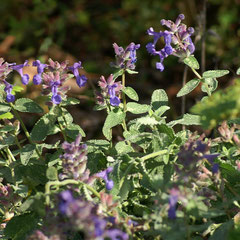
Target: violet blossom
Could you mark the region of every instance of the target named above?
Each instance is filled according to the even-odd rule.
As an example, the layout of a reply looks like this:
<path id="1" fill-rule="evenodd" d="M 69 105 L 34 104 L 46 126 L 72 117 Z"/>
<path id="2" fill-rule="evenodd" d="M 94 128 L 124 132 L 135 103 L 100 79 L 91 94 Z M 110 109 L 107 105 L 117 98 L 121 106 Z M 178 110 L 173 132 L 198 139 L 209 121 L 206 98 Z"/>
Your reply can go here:
<path id="1" fill-rule="evenodd" d="M 87 81 L 87 77 L 84 75 L 79 75 L 79 73 L 78 69 L 82 69 L 81 63 L 80 61 L 75 63 L 74 64 L 74 65 L 70 67 L 68 67 L 69 70 L 73 72 L 74 76 L 76 77 L 76 81 L 79 87 L 81 87 L 85 86 L 85 85 Z"/>
<path id="2" fill-rule="evenodd" d="M 37 85 L 41 84 L 42 80 L 42 73 L 43 73 L 45 68 L 49 65 L 45 64 L 42 64 L 39 60 L 37 60 L 33 62 L 32 65 L 33 66 L 37 67 L 37 72 L 39 72 L 35 75 L 34 75 L 33 79 L 33 83 L 36 85 Z"/>
<path id="3" fill-rule="evenodd" d="M 104 76 L 101 76 L 98 85 L 99 83 L 99 85 L 101 89 L 101 94 L 100 92 L 97 96 L 97 100 L 98 104 L 103 105 L 105 104 L 106 99 L 110 98 L 109 99 L 110 103 L 112 106 L 119 106 L 120 102 L 119 95 L 122 88 L 122 86 L 120 82 L 115 82 L 114 77 L 113 79 L 113 74 L 111 74 L 106 81 Z"/>
<path id="4" fill-rule="evenodd" d="M 109 166 L 111 167 L 109 167 L 106 169 L 94 175 L 97 177 L 101 178 L 105 181 L 106 185 L 106 189 L 109 190 L 111 190 L 113 188 L 114 184 L 113 180 L 109 179 L 109 174 L 113 171 L 113 167 Z"/>
<path id="5" fill-rule="evenodd" d="M 176 217 L 176 207 L 179 197 L 180 192 L 179 191 L 177 188 L 172 188 L 170 191 L 169 201 L 169 205 L 168 214 L 169 219 L 175 219 Z"/>
<path id="6" fill-rule="evenodd" d="M 140 48 L 140 44 L 136 44 L 132 42 L 127 46 L 125 50 L 121 47 L 120 47 L 115 43 L 113 44 L 114 52 L 115 50 L 116 63 L 112 63 L 112 66 L 122 69 L 128 69 L 132 70 L 135 69 L 135 64 L 137 60 L 136 54 L 136 50 Z"/>
<path id="7" fill-rule="evenodd" d="M 183 14 L 180 14 L 176 20 L 175 23 L 169 20 L 161 20 L 161 24 L 170 29 L 163 31 L 155 32 L 152 27 L 148 29 L 147 34 L 154 37 L 153 42 L 146 44 L 147 51 L 152 55 L 159 55 L 160 61 L 156 63 L 156 68 L 162 72 L 164 69 L 163 61 L 170 55 L 176 56 L 182 59 L 189 56 L 195 51 L 195 47 L 190 36 L 194 33 L 194 29 L 192 27 L 186 28 L 188 27 L 180 22 L 185 18 Z M 156 45 L 158 41 L 162 36 L 164 41 L 165 45 L 161 50 L 156 50 Z"/>
<path id="8" fill-rule="evenodd" d="M 29 75 L 27 74 L 23 74 L 23 68 L 30 65 L 28 65 L 28 60 L 27 60 L 22 64 L 16 65 L 12 65 L 11 68 L 16 71 L 20 74 L 22 83 L 25 85 L 27 85 L 29 81 Z"/>

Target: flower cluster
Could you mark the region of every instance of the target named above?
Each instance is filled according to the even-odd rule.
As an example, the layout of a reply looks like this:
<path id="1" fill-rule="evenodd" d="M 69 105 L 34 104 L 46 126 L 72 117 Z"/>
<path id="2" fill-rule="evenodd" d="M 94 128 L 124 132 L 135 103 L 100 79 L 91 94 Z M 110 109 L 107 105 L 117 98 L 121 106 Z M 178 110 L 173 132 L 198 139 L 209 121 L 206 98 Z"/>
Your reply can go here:
<path id="1" fill-rule="evenodd" d="M 60 179 L 71 178 L 76 180 L 80 180 L 85 182 L 89 182 L 90 180 L 89 176 L 90 172 L 87 168 L 87 145 L 85 144 L 80 144 L 81 140 L 81 135 L 78 135 L 75 141 L 71 143 L 69 143 L 65 141 L 62 145 L 62 147 L 65 153 L 59 157 L 62 159 L 62 163 L 63 171 L 60 175 Z"/>
<path id="2" fill-rule="evenodd" d="M 106 81 L 104 76 L 101 76 L 98 85 L 99 83 L 99 85 L 101 89 L 101 93 L 97 94 L 97 100 L 98 104 L 103 105 L 107 104 L 106 103 L 106 100 L 109 99 L 111 105 L 114 106 L 119 106 L 120 102 L 119 95 L 122 88 L 122 86 L 120 82 L 115 82 L 113 74 L 111 74 Z"/>
<path id="3" fill-rule="evenodd" d="M 115 224 L 114 219 L 109 220 L 109 218 L 104 216 L 100 216 L 97 214 L 98 206 L 93 204 L 92 202 L 85 201 L 79 198 L 74 198 L 71 191 L 67 190 L 60 193 L 59 198 L 59 209 L 62 215 L 68 217 L 75 229 L 78 230 L 83 231 L 87 239 L 92 239 L 103 240 L 106 238 L 113 239 L 126 240 L 128 239 L 128 235 L 120 230 L 113 227 Z"/>
<path id="4" fill-rule="evenodd" d="M 178 172 L 180 178 L 185 182 L 189 182 L 191 178 L 204 178 L 205 174 L 210 175 L 210 172 L 205 168 L 203 164 L 200 164 L 205 160 L 209 161 L 207 162 L 212 165 L 212 173 L 214 174 L 218 172 L 219 167 L 217 163 L 214 163 L 214 159 L 218 157 L 219 155 L 218 153 L 210 154 L 208 153 L 210 148 L 209 149 L 209 144 L 205 143 L 204 143 L 200 140 L 195 141 L 190 137 L 188 141 L 181 148 L 179 153 L 178 154 L 178 158 L 176 167 L 176 171 Z"/>
<path id="5" fill-rule="evenodd" d="M 66 61 L 62 63 L 55 62 L 50 59 L 48 64 L 44 64 L 37 60 L 32 63 L 32 66 L 37 67 L 37 73 L 33 77 L 33 82 L 36 86 L 42 84 L 43 90 L 43 94 L 47 95 L 51 94 L 51 100 L 53 104 L 59 104 L 65 96 L 65 94 L 69 88 L 64 86 L 63 85 L 65 81 L 69 78 L 68 71 L 73 72 L 77 83 L 79 87 L 83 87 L 86 83 L 87 79 L 85 75 L 80 75 L 78 69 L 82 69 L 81 62 L 76 63 L 72 66 L 68 66 L 68 62 Z M 13 88 L 11 84 L 6 81 L 8 74 L 13 70 L 17 71 L 21 77 L 22 84 L 27 85 L 29 82 L 29 74 L 23 74 L 23 68 L 29 65 L 27 60 L 22 64 L 16 65 L 15 63 L 11 63 L 4 62 L 4 58 L 0 58 L 0 80 L 5 86 L 4 90 L 6 93 L 6 102 L 12 102 L 16 99 L 12 92 Z M 48 69 L 46 73 L 43 70 Z"/>
<path id="6" fill-rule="evenodd" d="M 153 55 L 158 55 L 161 61 L 156 63 L 156 68 L 163 72 L 164 69 L 163 60 L 170 55 L 176 56 L 182 59 L 190 55 L 195 51 L 195 47 L 190 36 L 194 33 L 194 29 L 192 27 L 186 28 L 188 27 L 184 24 L 180 22 L 185 18 L 183 14 L 180 14 L 174 23 L 170 20 L 166 20 L 162 19 L 161 22 L 162 25 L 167 27 L 170 30 L 155 32 L 152 27 L 148 29 L 147 34 L 154 37 L 153 42 L 147 44 L 146 47 L 148 52 Z M 156 51 L 156 45 L 158 41 L 162 36 L 164 41 L 165 45 L 161 50 Z"/>
<path id="7" fill-rule="evenodd" d="M 115 42 L 113 45 L 113 47 L 115 52 L 116 62 L 111 64 L 113 65 L 111 66 L 122 69 L 128 69 L 132 70 L 135 69 L 135 64 L 137 60 L 136 54 L 136 50 L 140 48 L 140 44 L 136 44 L 132 42 L 127 46 L 125 50 L 124 51 L 123 47 L 119 47 Z"/>

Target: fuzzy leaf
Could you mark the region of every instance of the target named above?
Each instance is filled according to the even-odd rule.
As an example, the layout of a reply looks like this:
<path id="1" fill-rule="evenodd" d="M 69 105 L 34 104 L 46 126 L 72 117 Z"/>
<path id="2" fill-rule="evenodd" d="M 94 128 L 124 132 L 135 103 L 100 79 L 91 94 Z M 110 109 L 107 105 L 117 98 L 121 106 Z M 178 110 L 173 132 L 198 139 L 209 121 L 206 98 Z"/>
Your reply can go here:
<path id="1" fill-rule="evenodd" d="M 8 104 L 2 103 L 0 103 L 0 115 L 7 113 L 11 110 L 11 108 Z"/>
<path id="2" fill-rule="evenodd" d="M 58 179 L 58 172 L 56 168 L 52 166 L 48 167 L 48 168 L 46 172 L 46 175 L 48 179 L 53 181 Z"/>
<path id="3" fill-rule="evenodd" d="M 240 75 L 240 66 L 237 70 L 236 74 L 239 75 Z"/>
<path id="4" fill-rule="evenodd" d="M 56 115 L 49 113 L 46 114 L 40 118 L 34 126 L 32 130 L 30 135 L 33 141 L 41 141 L 45 140 L 56 120 Z"/>
<path id="5" fill-rule="evenodd" d="M 134 114 L 140 114 L 148 112 L 149 108 L 149 105 L 143 104 L 139 104 L 134 102 L 131 102 L 127 103 L 127 111 L 128 111 Z"/>
<path id="6" fill-rule="evenodd" d="M 160 106 L 168 105 L 168 97 L 166 93 L 163 89 L 158 89 L 154 91 L 151 98 L 151 102 L 152 108 L 154 111 L 158 110 L 158 108 L 162 107 Z"/>
<path id="7" fill-rule="evenodd" d="M 191 92 L 199 85 L 200 81 L 201 80 L 194 78 L 196 79 L 193 79 L 186 83 L 177 94 L 177 97 L 180 97 L 185 95 Z"/>
<path id="8" fill-rule="evenodd" d="M 206 78 L 202 80 L 208 85 L 208 89 L 209 89 L 211 93 L 212 91 L 213 93 L 214 89 L 215 91 L 218 85 L 218 81 L 214 78 Z M 203 92 L 207 92 L 206 86 L 203 84 L 202 83 L 201 89 Z"/>
<path id="9" fill-rule="evenodd" d="M 138 95 L 134 89 L 130 87 L 125 87 L 125 88 L 121 90 L 131 99 L 135 101 L 138 101 L 139 99 Z"/>
<path id="10" fill-rule="evenodd" d="M 75 98 L 67 97 L 69 98 L 65 99 L 61 102 L 61 106 L 65 106 L 72 105 L 80 104 L 80 100 Z"/>
<path id="11" fill-rule="evenodd" d="M 10 112 L 6 113 L 0 115 L 0 120 L 3 119 L 12 119 L 14 117 L 12 113 Z"/>
<path id="12" fill-rule="evenodd" d="M 26 98 L 22 98 L 18 99 L 15 103 L 14 108 L 19 111 L 21 112 L 38 113 L 42 113 L 43 111 L 43 110 L 37 103 L 30 99 Z"/>
<path id="13" fill-rule="evenodd" d="M 200 116 L 196 115 L 189 114 L 185 114 L 184 113 L 183 118 L 169 122 L 168 125 L 172 127 L 178 124 L 185 125 L 201 125 L 200 120 Z"/>
<path id="14" fill-rule="evenodd" d="M 230 72 L 227 70 L 210 70 L 203 73 L 203 78 L 216 78 L 221 77 L 228 74 Z"/>
<path id="15" fill-rule="evenodd" d="M 33 155 L 36 148 L 36 146 L 32 144 L 28 144 L 26 145 L 21 149 L 20 156 L 21 162 L 23 165 L 27 165 L 30 159 Z"/>
<path id="16" fill-rule="evenodd" d="M 197 60 L 194 56 L 190 56 L 186 58 L 182 61 L 191 68 L 195 69 L 199 69 L 199 64 Z"/>
<path id="17" fill-rule="evenodd" d="M 123 119 L 124 119 L 126 114 L 119 109 L 115 109 L 109 113 L 106 119 L 102 130 L 105 137 L 109 140 L 111 140 L 112 137 L 111 130 L 114 126 L 116 126 L 121 123 L 122 123 Z"/>

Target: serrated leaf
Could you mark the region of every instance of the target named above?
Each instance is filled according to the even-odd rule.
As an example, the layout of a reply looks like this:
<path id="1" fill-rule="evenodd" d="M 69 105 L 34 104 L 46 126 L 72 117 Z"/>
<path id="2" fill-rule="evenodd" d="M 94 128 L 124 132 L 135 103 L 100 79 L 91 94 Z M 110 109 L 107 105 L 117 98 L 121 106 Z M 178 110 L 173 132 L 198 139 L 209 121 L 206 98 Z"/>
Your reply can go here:
<path id="1" fill-rule="evenodd" d="M 86 135 L 82 128 L 78 125 L 76 124 L 72 124 L 66 128 L 65 127 L 65 131 L 67 135 L 68 136 L 73 139 L 75 140 L 78 135 L 81 134 L 82 137 L 85 137 Z"/>
<path id="2" fill-rule="evenodd" d="M 116 126 L 121 123 L 122 123 L 126 115 L 126 114 L 119 109 L 115 109 L 109 113 L 106 119 L 102 130 L 105 137 L 109 140 L 112 138 L 111 129 L 115 126 Z"/>
<path id="3" fill-rule="evenodd" d="M 131 99 L 135 101 L 138 101 L 139 99 L 138 95 L 134 89 L 130 87 L 125 87 L 125 88 L 121 90 Z"/>
<path id="4" fill-rule="evenodd" d="M 0 115 L 3 114 L 8 113 L 11 109 L 11 108 L 8 104 L 2 103 L 0 103 Z"/>
<path id="5" fill-rule="evenodd" d="M 26 145 L 21 149 L 20 154 L 21 163 L 24 165 L 27 165 L 30 159 L 33 155 L 36 148 L 36 146 L 32 144 L 28 144 Z"/>
<path id="6" fill-rule="evenodd" d="M 230 72 L 227 70 L 210 70 L 203 73 L 203 78 L 216 78 L 221 77 L 228 74 Z"/>
<path id="7" fill-rule="evenodd" d="M 194 69 L 199 69 L 199 64 L 197 60 L 194 56 L 190 56 L 186 58 L 182 61 L 185 63 L 185 64 Z"/>
<path id="8" fill-rule="evenodd" d="M 139 118 L 138 118 L 136 122 L 136 125 L 146 125 L 153 126 L 159 124 L 159 122 L 154 118 L 147 116 Z"/>
<path id="9" fill-rule="evenodd" d="M 12 113 L 10 112 L 6 113 L 0 115 L 0 119 L 12 119 L 14 117 Z"/>
<path id="10" fill-rule="evenodd" d="M 115 148 L 119 155 L 120 154 L 132 152 L 135 150 L 131 147 L 131 146 L 127 144 L 123 141 L 118 142 L 115 146 Z"/>
<path id="11" fill-rule="evenodd" d="M 21 112 L 38 113 L 42 113 L 43 111 L 43 110 L 37 103 L 30 99 L 26 98 L 22 98 L 18 99 L 15 103 L 14 108 L 19 111 Z"/>
<path id="12" fill-rule="evenodd" d="M 191 80 L 184 85 L 177 94 L 177 97 L 180 97 L 185 95 L 191 92 L 199 85 L 200 81 L 199 79 L 193 79 Z"/>
<path id="13" fill-rule="evenodd" d="M 53 114 L 49 112 L 50 113 L 48 113 L 41 117 L 38 121 L 34 126 L 32 130 L 30 135 L 33 141 L 41 141 L 45 140 L 56 120 L 57 115 Z"/>
<path id="14" fill-rule="evenodd" d="M 21 240 L 26 239 L 27 235 L 36 227 L 38 220 L 35 216 L 35 215 L 31 213 L 27 213 L 27 214 L 20 215 L 18 216 L 14 216 L 7 224 L 4 230 L 4 235 L 9 238 L 16 240 Z"/>
<path id="15" fill-rule="evenodd" d="M 54 181 L 58 179 L 58 172 L 56 168 L 52 166 L 48 167 L 48 168 L 46 172 L 46 175 L 49 180 Z"/>
<path id="16" fill-rule="evenodd" d="M 151 102 L 152 108 L 154 111 L 158 110 L 158 108 L 162 107 L 160 106 L 168 105 L 168 97 L 166 93 L 163 89 L 158 89 L 154 91 L 151 97 Z"/>
<path id="17" fill-rule="evenodd" d="M 218 81 L 214 78 L 206 78 L 202 80 L 207 84 L 207 85 L 210 92 L 213 92 L 215 89 L 216 91 L 216 89 L 218 85 Z M 204 84 L 202 84 L 201 89 L 203 92 L 207 92 L 206 85 Z"/>
<path id="18" fill-rule="evenodd" d="M 130 102 L 128 103 L 127 104 L 127 111 L 128 111 L 135 114 L 140 114 L 148 112 L 148 111 L 150 107 L 149 105 L 143 104 L 139 104 L 134 102 Z"/>
<path id="19" fill-rule="evenodd" d="M 189 114 L 185 114 L 184 113 L 183 118 L 169 122 L 168 125 L 172 127 L 178 124 L 185 125 L 201 125 L 200 120 L 200 116 L 196 115 Z"/>

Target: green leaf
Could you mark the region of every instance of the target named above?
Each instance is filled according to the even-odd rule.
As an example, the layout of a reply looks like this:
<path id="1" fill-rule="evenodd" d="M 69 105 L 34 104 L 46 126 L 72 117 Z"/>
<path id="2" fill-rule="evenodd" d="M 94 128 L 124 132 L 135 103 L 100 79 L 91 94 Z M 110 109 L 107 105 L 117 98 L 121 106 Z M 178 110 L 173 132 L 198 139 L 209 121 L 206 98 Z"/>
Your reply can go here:
<path id="1" fill-rule="evenodd" d="M 48 179 L 54 181 L 58 179 L 58 172 L 56 168 L 52 166 L 48 167 L 48 168 L 46 172 L 46 175 Z"/>
<path id="2" fill-rule="evenodd" d="M 207 84 L 207 85 L 210 92 L 213 92 L 215 89 L 216 91 L 216 89 L 218 85 L 218 81 L 214 78 L 206 78 L 202 80 Z M 203 92 L 207 92 L 206 85 L 204 84 L 202 84 L 201 89 Z"/>
<path id="3" fill-rule="evenodd" d="M 78 135 L 81 134 L 82 137 L 85 137 L 86 135 L 82 128 L 78 125 L 76 124 L 72 124 L 65 129 L 67 136 L 73 139 L 74 141 Z"/>
<path id="4" fill-rule="evenodd" d="M 41 141 L 45 140 L 47 136 L 50 132 L 50 131 L 54 124 L 57 116 L 53 113 L 50 112 L 41 117 L 38 121 L 34 126 L 32 130 L 30 135 L 33 141 Z"/>
<path id="5" fill-rule="evenodd" d="M 134 114 L 140 114 L 148 112 L 148 111 L 150 107 L 149 105 L 143 104 L 139 104 L 134 102 L 130 102 L 128 103 L 127 104 L 127 111 L 128 111 Z"/>
<path id="6" fill-rule="evenodd" d="M 111 130 L 114 126 L 116 126 L 121 123 L 122 123 L 126 115 L 126 114 L 119 109 L 115 109 L 109 113 L 106 119 L 102 130 L 105 137 L 109 140 L 111 140 L 112 137 Z"/>
<path id="7" fill-rule="evenodd" d="M 201 125 L 200 120 L 200 116 L 196 115 L 189 114 L 185 114 L 184 113 L 183 118 L 169 122 L 168 125 L 172 127 L 178 124 L 185 125 Z"/>
<path id="8" fill-rule="evenodd" d="M 168 97 L 166 93 L 163 89 L 158 89 L 154 91 L 151 97 L 151 102 L 152 108 L 154 111 L 158 110 L 158 108 L 162 107 L 160 106 L 168 105 Z"/>
<path id="9" fill-rule="evenodd" d="M 216 78 L 221 77 L 230 73 L 229 72 L 228 70 L 210 70 L 203 73 L 203 78 Z"/>
<path id="10" fill-rule="evenodd" d="M 231 221 L 225 222 L 218 227 L 215 231 L 212 236 L 210 236 L 209 240 L 224 240 L 228 239 L 228 236 L 231 229 L 233 229 L 234 223 L 233 225 L 233 220 L 229 220 Z"/>
<path id="11" fill-rule="evenodd" d="M 122 91 L 131 99 L 135 101 L 138 101 L 139 99 L 138 95 L 134 89 L 130 87 L 125 87 Z"/>
<path id="12" fill-rule="evenodd" d="M 75 98 L 74 98 L 69 97 L 65 99 L 61 102 L 61 106 L 65 106 L 72 105 L 80 104 L 80 100 Z"/>
<path id="13" fill-rule="evenodd" d="M 153 126 L 159 124 L 160 124 L 160 122 L 156 120 L 155 119 L 155 118 L 147 116 L 143 116 L 145 117 L 138 118 L 136 122 L 136 125 L 140 126 L 141 125 L 146 125 Z"/>
<path id="14" fill-rule="evenodd" d="M 239 116 L 240 116 L 240 98 L 239 100 L 240 92 L 240 81 L 235 81 L 235 85 L 231 86 L 224 90 L 219 90 L 203 101 L 199 102 L 194 106 L 192 107 L 191 112 L 199 115 L 201 119 L 201 123 L 204 128 L 207 129 L 215 127 L 217 124 L 224 120 L 228 120 L 235 119 Z"/>
<path id="15" fill-rule="evenodd" d="M 0 115 L 10 112 L 11 108 L 8 104 L 2 103 L 0 103 Z"/>
<path id="16" fill-rule="evenodd" d="M 30 159 L 33 155 L 36 148 L 36 146 L 32 144 L 28 144 L 26 145 L 21 149 L 20 154 L 21 163 L 24 165 L 27 165 Z"/>
<path id="17" fill-rule="evenodd" d="M 168 110 L 171 108 L 168 106 L 162 106 L 155 111 L 156 116 L 160 117 L 161 116 Z"/>
<path id="18" fill-rule="evenodd" d="M 116 79 L 124 73 L 124 71 L 125 70 L 121 69 L 119 70 L 113 74 L 113 79 L 115 80 Z"/>
<path id="19" fill-rule="evenodd" d="M 237 70 L 236 74 L 239 75 L 240 75 L 240 66 Z"/>
<path id="20" fill-rule="evenodd" d="M 0 119 L 12 119 L 14 117 L 12 113 L 10 112 L 3 114 L 0 115 Z"/>
<path id="21" fill-rule="evenodd" d="M 42 113 L 43 111 L 43 109 L 36 103 L 32 100 L 27 98 L 22 98 L 18 99 L 15 103 L 14 108 L 19 111 L 22 112 L 38 113 Z"/>
<path id="22" fill-rule="evenodd" d="M 135 151 L 134 150 L 131 146 L 127 144 L 123 141 L 118 142 L 115 146 L 115 148 L 118 153 L 118 154 L 122 154 L 127 153 Z"/>
<path id="23" fill-rule="evenodd" d="M 201 80 L 194 78 L 196 79 L 193 79 L 186 83 L 177 94 L 177 97 L 180 97 L 185 95 L 191 92 L 199 85 L 200 81 Z"/>
<path id="24" fill-rule="evenodd" d="M 13 86 L 12 92 L 13 90 L 12 94 L 13 93 L 14 96 L 15 94 L 15 92 L 20 92 L 25 89 L 21 86 Z"/>
<path id="25" fill-rule="evenodd" d="M 199 69 L 199 66 L 200 68 L 198 61 L 197 60 L 194 56 L 190 56 L 186 58 L 182 61 L 191 68 L 195 69 Z"/>
<path id="26" fill-rule="evenodd" d="M 137 74 L 139 72 L 131 70 L 130 69 L 126 69 L 126 71 L 130 74 Z"/>
<path id="27" fill-rule="evenodd" d="M 21 240 L 26 239 L 27 236 L 37 225 L 38 220 L 35 215 L 31 213 L 27 213 L 27 214 L 20 215 L 18 216 L 14 216 L 7 224 L 5 229 L 4 230 L 4 235 L 8 238 L 10 238 L 16 240 Z"/>

